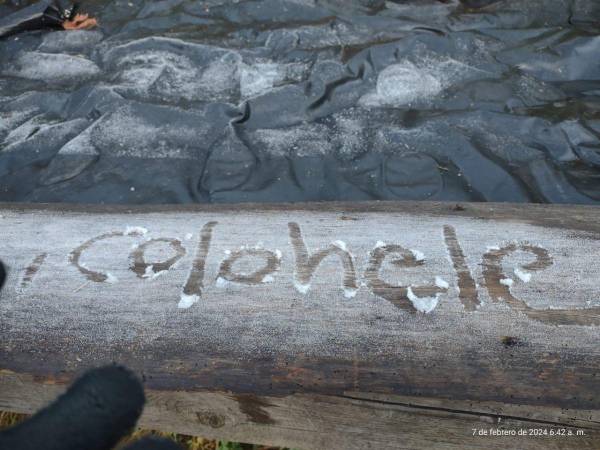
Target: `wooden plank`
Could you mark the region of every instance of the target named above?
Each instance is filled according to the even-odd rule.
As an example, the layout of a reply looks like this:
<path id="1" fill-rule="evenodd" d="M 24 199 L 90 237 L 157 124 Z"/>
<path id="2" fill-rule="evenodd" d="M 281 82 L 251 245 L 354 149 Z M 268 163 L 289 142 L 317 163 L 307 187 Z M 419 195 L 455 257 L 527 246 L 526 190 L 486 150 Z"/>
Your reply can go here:
<path id="1" fill-rule="evenodd" d="M 372 202 L 367 204 L 172 206 L 139 207 L 0 204 L 1 257 L 9 267 L 8 283 L 0 296 L 0 408 L 29 412 L 52 399 L 83 369 L 117 360 L 142 375 L 150 397 L 142 424 L 175 431 L 304 448 L 424 448 L 436 445 L 441 448 L 600 448 L 600 279 L 598 267 L 600 244 L 600 208 L 567 206 Z M 568 426 L 574 436 L 472 436 L 473 429 L 538 430 L 555 431 Z"/>

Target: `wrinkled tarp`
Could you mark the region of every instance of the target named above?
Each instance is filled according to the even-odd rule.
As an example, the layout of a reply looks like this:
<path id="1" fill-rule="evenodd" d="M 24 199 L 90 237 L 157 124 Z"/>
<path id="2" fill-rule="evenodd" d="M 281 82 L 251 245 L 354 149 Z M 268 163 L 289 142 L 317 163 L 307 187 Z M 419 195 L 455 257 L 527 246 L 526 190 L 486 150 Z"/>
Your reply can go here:
<path id="1" fill-rule="evenodd" d="M 61 0 L 41 0 L 39 2 L 22 9 L 12 14 L 0 15 L 0 39 L 22 32 L 43 29 L 62 29 L 64 21 L 72 18 L 76 10 L 76 5 L 64 2 Z"/>
<path id="2" fill-rule="evenodd" d="M 101 28 L 93 31 L 29 32 L 0 42 L 0 201 L 143 203 L 405 199 L 424 200 L 600 203 L 600 2 L 593 0 L 416 1 L 318 0 L 99 0 L 82 4 L 82 10 L 98 16 Z M 15 10 L 4 4 L 0 14 Z"/>

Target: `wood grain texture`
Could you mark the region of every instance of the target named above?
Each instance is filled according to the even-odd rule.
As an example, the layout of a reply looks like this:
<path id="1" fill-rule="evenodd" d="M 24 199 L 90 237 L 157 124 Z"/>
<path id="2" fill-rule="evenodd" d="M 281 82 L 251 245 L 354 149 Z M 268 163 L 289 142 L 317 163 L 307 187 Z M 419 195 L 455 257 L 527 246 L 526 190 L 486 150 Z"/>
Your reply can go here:
<path id="1" fill-rule="evenodd" d="M 0 408 L 26 412 L 44 405 L 86 368 L 115 361 L 126 364 L 143 377 L 150 398 L 142 424 L 173 431 L 303 448 L 566 448 L 600 448 L 600 208 L 567 206 L 374 202 L 366 204 L 171 206 L 138 207 L 0 204 L 0 256 L 10 268 L 7 285 L 0 295 Z M 566 426 L 585 435 L 566 437 L 472 436 L 472 429 L 559 429 Z"/>

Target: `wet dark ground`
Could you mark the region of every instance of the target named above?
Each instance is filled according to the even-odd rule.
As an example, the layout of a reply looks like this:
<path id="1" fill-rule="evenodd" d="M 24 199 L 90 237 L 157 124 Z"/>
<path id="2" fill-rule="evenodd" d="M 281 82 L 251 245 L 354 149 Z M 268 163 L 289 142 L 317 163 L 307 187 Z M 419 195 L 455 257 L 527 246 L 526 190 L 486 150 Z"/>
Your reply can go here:
<path id="1" fill-rule="evenodd" d="M 83 9 L 98 16 L 101 28 L 85 32 L 32 32 L 0 41 L 0 201 L 111 203 L 161 203 L 401 199 L 422 200 L 600 203 L 600 2 L 593 0 L 537 0 L 471 1 L 469 5 L 455 1 L 281 0 L 234 1 L 162 0 L 85 1 Z M 3 3 L 0 17 L 18 8 Z"/>

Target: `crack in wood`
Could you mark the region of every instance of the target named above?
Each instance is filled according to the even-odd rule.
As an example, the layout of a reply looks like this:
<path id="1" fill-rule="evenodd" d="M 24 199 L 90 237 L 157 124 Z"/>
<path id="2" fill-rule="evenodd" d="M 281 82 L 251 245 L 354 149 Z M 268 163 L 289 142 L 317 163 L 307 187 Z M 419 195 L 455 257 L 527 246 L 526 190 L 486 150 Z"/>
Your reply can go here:
<path id="1" fill-rule="evenodd" d="M 435 406 L 421 405 L 408 402 L 400 402 L 369 399 L 341 394 L 340 398 L 370 403 L 393 406 L 403 407 L 411 409 L 425 410 L 439 412 L 444 412 L 454 414 L 460 414 L 481 417 L 487 417 L 495 419 L 499 422 L 502 420 L 514 420 L 531 423 L 564 427 L 567 427 L 597 431 L 597 428 L 591 427 L 584 427 L 561 422 L 536 419 L 519 416 L 502 414 L 480 411 L 475 411 Z"/>

